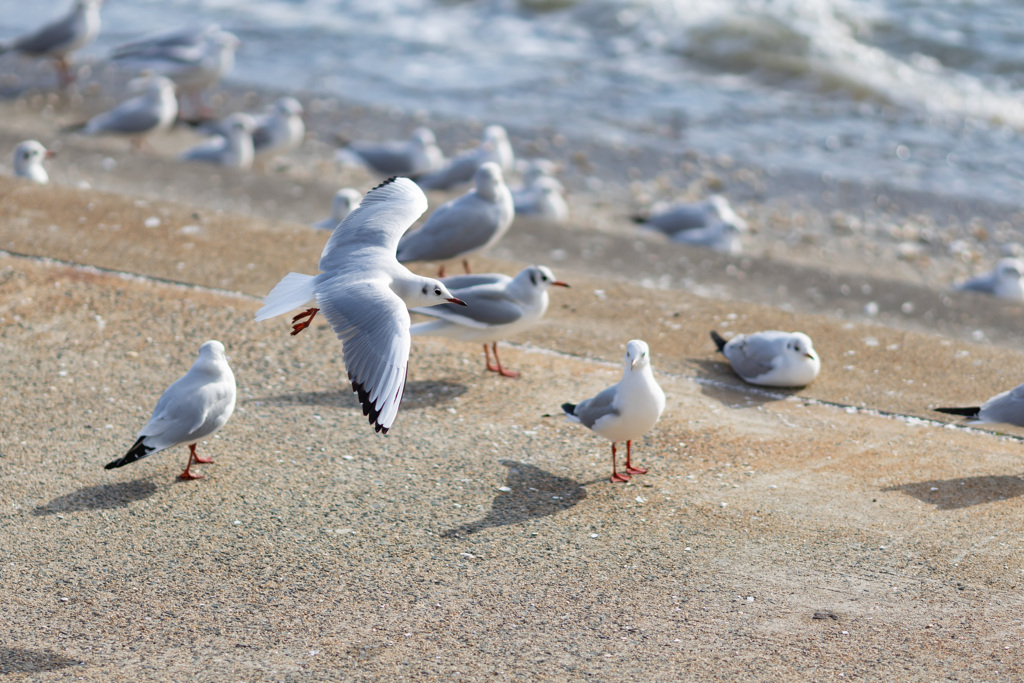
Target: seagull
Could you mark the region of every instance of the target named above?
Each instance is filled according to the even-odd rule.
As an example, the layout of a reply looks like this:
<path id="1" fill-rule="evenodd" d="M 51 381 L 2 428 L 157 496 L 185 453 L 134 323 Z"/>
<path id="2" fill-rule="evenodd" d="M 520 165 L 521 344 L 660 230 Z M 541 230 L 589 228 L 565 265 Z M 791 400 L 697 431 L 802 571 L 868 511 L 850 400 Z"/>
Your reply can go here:
<path id="1" fill-rule="evenodd" d="M 74 80 L 67 56 L 72 52 L 92 42 L 98 36 L 101 24 L 99 11 L 102 0 L 76 0 L 68 13 L 31 33 L 0 44 L 0 52 L 15 51 L 34 57 L 50 57 L 54 59 L 57 68 L 61 86 L 66 86 Z"/>
<path id="2" fill-rule="evenodd" d="M 269 112 L 255 117 L 256 127 L 252 134 L 255 154 L 257 160 L 287 153 L 297 148 L 305 138 L 305 124 L 302 117 L 303 108 L 300 102 L 293 97 L 282 97 L 269 107 Z"/>
<path id="3" fill-rule="evenodd" d="M 645 474 L 648 470 L 631 465 L 631 441 L 640 437 L 652 428 L 664 410 L 666 399 L 663 391 L 655 379 L 651 369 L 648 344 L 641 340 L 630 340 L 627 345 L 623 376 L 619 382 L 596 395 L 577 404 L 567 403 L 562 404 L 562 409 L 570 421 L 580 423 L 612 442 L 612 483 L 628 482 L 631 474 Z M 627 446 L 626 473 L 618 473 L 616 465 L 616 443 L 624 440 Z"/>
<path id="4" fill-rule="evenodd" d="M 956 286 L 958 291 L 973 291 L 986 293 L 1001 298 L 1019 301 L 1024 301 L 1024 262 L 1015 258 L 1004 258 L 998 261 L 993 271 L 970 279 Z"/>
<path id="5" fill-rule="evenodd" d="M 943 407 L 935 408 L 936 411 L 968 418 L 967 424 L 1001 423 L 1024 427 L 1024 383 L 1011 390 L 995 395 L 980 406 L 962 408 L 952 407 Z"/>
<path id="6" fill-rule="evenodd" d="M 700 202 L 669 204 L 656 204 L 650 216 L 633 216 L 634 221 L 649 227 L 666 235 L 673 241 L 694 246 L 705 246 L 724 253 L 737 254 L 743 250 L 740 235 L 748 230 L 748 223 L 738 216 L 724 196 L 715 194 Z"/>
<path id="7" fill-rule="evenodd" d="M 247 170 L 252 167 L 254 156 L 252 133 L 256 124 L 250 115 L 241 112 L 237 112 L 225 118 L 222 127 L 225 131 L 225 135 L 217 135 L 206 140 L 181 154 L 178 158 L 185 161 L 199 161 L 242 170 Z"/>
<path id="8" fill-rule="evenodd" d="M 384 176 L 417 176 L 436 170 L 444 164 L 444 156 L 437 144 L 433 131 L 425 127 L 419 127 L 414 130 L 409 141 L 390 141 L 379 143 L 342 141 L 344 148 L 338 152 L 339 161 L 354 160 L 367 166 Z"/>
<path id="9" fill-rule="evenodd" d="M 413 312 L 434 317 L 434 321 L 415 324 L 410 329 L 412 336 L 436 336 L 463 341 L 483 343 L 487 369 L 506 377 L 518 377 L 519 373 L 504 369 L 498 356 L 497 343 L 532 326 L 544 316 L 549 304 L 548 290 L 550 286 L 569 287 L 566 283 L 556 279 L 550 269 L 544 266 L 528 266 L 512 278 L 501 273 L 459 276 L 441 280 L 455 296 L 466 303 L 467 308 L 463 309 L 450 304 L 443 304 L 427 308 L 414 308 Z M 488 341 L 494 353 L 495 365 L 491 365 Z"/>
<path id="10" fill-rule="evenodd" d="M 210 112 L 202 101 L 202 91 L 216 84 L 222 77 L 233 69 L 235 53 L 240 42 L 235 34 L 222 30 L 217 24 L 209 24 L 200 28 L 191 27 L 159 33 L 116 47 L 111 54 L 111 60 L 138 70 L 151 70 L 168 77 L 176 83 L 180 92 L 188 96 L 199 118 L 209 117 Z"/>
<path id="11" fill-rule="evenodd" d="M 375 431 L 387 433 L 396 417 L 405 388 L 411 342 L 409 309 L 447 302 L 464 305 L 440 281 L 415 275 L 395 260 L 395 250 L 401 236 L 428 207 L 426 195 L 408 178 L 392 178 L 370 191 L 359 206 L 335 228 L 322 253 L 318 266 L 322 272 L 315 276 L 289 272 L 273 289 L 256 315 L 256 321 L 262 321 L 287 312 L 315 298 L 316 305 L 293 317 L 293 336 L 309 326 L 320 309 L 343 344 L 343 355 L 349 379 Z"/>
<path id="12" fill-rule="evenodd" d="M 811 339 L 805 333 L 771 330 L 758 332 L 748 335 L 740 334 L 727 341 L 714 331 L 710 333 L 719 351 L 727 357 L 733 369 L 740 378 L 751 384 L 780 387 L 802 387 L 813 381 L 820 372 L 820 360 L 814 349 Z"/>
<path id="13" fill-rule="evenodd" d="M 33 140 L 27 140 L 19 144 L 15 149 L 13 165 L 15 176 L 26 178 L 37 184 L 44 185 L 49 183 L 49 176 L 42 163 L 44 159 L 54 157 L 56 152 L 46 149 L 40 142 Z"/>
<path id="14" fill-rule="evenodd" d="M 462 153 L 449 160 L 447 164 L 433 172 L 414 178 L 423 190 L 444 190 L 473 180 L 475 172 L 483 164 L 489 162 L 496 163 L 502 171 L 511 171 L 514 165 L 514 154 L 505 128 L 499 125 L 492 125 L 485 128 L 481 142 L 477 148 Z"/>
<path id="15" fill-rule="evenodd" d="M 137 141 L 149 133 L 168 131 L 177 118 L 178 108 L 174 85 L 169 79 L 159 76 L 135 78 L 129 85 L 130 89 L 142 93 L 122 102 L 109 111 L 96 115 L 83 124 L 66 128 L 66 131 L 78 131 L 86 135 L 117 134 L 134 136 Z"/>
<path id="16" fill-rule="evenodd" d="M 211 339 L 200 346 L 198 358 L 186 374 L 171 385 L 160 398 L 149 421 L 140 431 L 136 441 L 124 456 L 107 464 L 104 469 L 118 468 L 163 450 L 188 443 L 190 453 L 187 465 L 178 478 L 185 480 L 200 479 L 203 475 L 190 473 L 192 463 L 212 463 L 211 459 L 198 457 L 196 447 L 198 442 L 212 435 L 224 426 L 233 413 L 236 399 L 236 381 L 226 358 L 223 343 Z"/>
<path id="17" fill-rule="evenodd" d="M 556 178 L 544 175 L 537 178 L 528 186 L 513 194 L 514 207 L 516 215 L 532 215 L 548 219 L 557 222 L 563 222 L 568 219 L 569 209 L 563 194 L 563 186 Z"/>
<path id="18" fill-rule="evenodd" d="M 358 207 L 362 199 L 362 194 L 357 190 L 350 188 L 344 188 L 337 191 L 333 200 L 330 218 L 315 223 L 313 227 L 332 230 L 340 224 L 354 209 Z"/>
<path id="19" fill-rule="evenodd" d="M 475 173 L 476 187 L 464 195 L 443 205 L 434 211 L 422 227 L 402 238 L 398 245 L 397 258 L 402 263 L 431 260 L 437 261 L 462 257 L 465 270 L 469 272 L 468 262 L 465 257 L 474 252 L 486 249 L 501 239 L 512 223 L 514 216 L 514 209 L 512 197 L 504 181 L 501 169 L 496 163 L 488 162 L 480 166 Z"/>

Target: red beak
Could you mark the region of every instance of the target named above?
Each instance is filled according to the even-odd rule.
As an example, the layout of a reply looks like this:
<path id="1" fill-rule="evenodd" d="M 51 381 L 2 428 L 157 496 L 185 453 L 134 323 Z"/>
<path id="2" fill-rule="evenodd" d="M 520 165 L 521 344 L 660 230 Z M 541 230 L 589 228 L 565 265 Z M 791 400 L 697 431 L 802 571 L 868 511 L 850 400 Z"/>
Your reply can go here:
<path id="1" fill-rule="evenodd" d="M 555 286 L 559 286 L 569 288 L 570 286 L 569 284 L 562 281 L 556 281 L 551 281 L 551 285 Z"/>
<path id="2" fill-rule="evenodd" d="M 453 297 L 446 300 L 449 302 L 463 306 L 469 306 L 465 302 L 457 298 Z"/>

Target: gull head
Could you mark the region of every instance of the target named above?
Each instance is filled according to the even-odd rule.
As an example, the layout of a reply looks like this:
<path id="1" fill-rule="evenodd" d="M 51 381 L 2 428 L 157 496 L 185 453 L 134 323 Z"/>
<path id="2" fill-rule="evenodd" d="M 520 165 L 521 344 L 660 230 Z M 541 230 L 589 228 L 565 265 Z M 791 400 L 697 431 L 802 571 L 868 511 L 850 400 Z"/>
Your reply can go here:
<path id="1" fill-rule="evenodd" d="M 284 97 L 277 100 L 274 105 L 276 112 L 285 116 L 302 116 L 304 110 L 300 102 L 293 97 Z"/>
<path id="2" fill-rule="evenodd" d="M 1003 258 L 997 264 L 995 268 L 998 280 L 1015 281 L 1020 280 L 1024 275 L 1024 262 L 1015 258 Z"/>
<path id="3" fill-rule="evenodd" d="M 643 369 L 650 366 L 649 349 L 648 344 L 642 340 L 631 340 L 627 343 L 625 359 L 626 367 L 631 370 Z"/>
<path id="4" fill-rule="evenodd" d="M 331 214 L 332 219 L 339 222 L 346 218 L 352 211 L 360 205 L 362 199 L 362 195 L 359 191 L 352 188 L 343 188 L 338 191 L 333 200 Z"/>
<path id="5" fill-rule="evenodd" d="M 416 287 L 410 297 L 402 297 L 409 308 L 438 305 L 445 303 L 451 303 L 467 307 L 467 304 L 453 295 L 443 283 L 436 279 L 418 277 L 415 283 Z"/>
<path id="6" fill-rule="evenodd" d="M 411 140 L 418 148 L 425 149 L 436 144 L 436 139 L 435 135 L 431 129 L 424 127 L 417 127 L 412 133 Z"/>
<path id="7" fill-rule="evenodd" d="M 551 270 L 545 266 L 529 266 L 521 271 L 517 275 L 515 279 L 525 281 L 533 288 L 545 290 L 551 286 L 570 287 L 567 283 L 556 279 Z"/>
<path id="8" fill-rule="evenodd" d="M 745 220 L 735 213 L 727 199 L 723 195 L 715 194 L 708 197 L 708 202 L 714 210 L 720 220 L 732 229 L 733 232 L 746 232 L 749 226 Z"/>
<path id="9" fill-rule="evenodd" d="M 506 129 L 500 125 L 489 125 L 484 130 L 482 138 L 484 142 L 499 143 L 503 143 L 508 141 L 508 137 Z"/>
<path id="10" fill-rule="evenodd" d="M 233 137 L 245 134 L 251 134 L 256 128 L 256 123 L 254 118 L 250 115 L 243 112 L 237 112 L 230 115 L 224 119 L 223 129 L 226 131 L 229 137 Z"/>
<path id="11" fill-rule="evenodd" d="M 215 340 L 209 340 L 201 345 L 199 349 L 199 358 L 216 359 L 221 359 L 225 358 L 225 348 L 221 341 Z"/>
<path id="12" fill-rule="evenodd" d="M 40 143 L 34 140 L 27 140 L 17 146 L 14 153 L 14 172 L 16 176 L 30 179 L 38 184 L 46 184 L 49 180 L 48 175 L 42 165 L 42 161 L 55 155 L 55 153 L 47 149 Z"/>
<path id="13" fill-rule="evenodd" d="M 502 171 L 499 165 L 493 162 L 484 162 L 477 170 L 474 177 L 476 192 L 481 196 L 487 199 L 492 199 L 496 196 L 498 191 L 504 184 L 504 180 Z"/>
<path id="14" fill-rule="evenodd" d="M 817 362 L 819 359 L 813 347 L 813 344 L 809 336 L 803 333 L 796 332 L 792 334 L 786 344 L 786 352 L 799 359 L 807 359 Z"/>

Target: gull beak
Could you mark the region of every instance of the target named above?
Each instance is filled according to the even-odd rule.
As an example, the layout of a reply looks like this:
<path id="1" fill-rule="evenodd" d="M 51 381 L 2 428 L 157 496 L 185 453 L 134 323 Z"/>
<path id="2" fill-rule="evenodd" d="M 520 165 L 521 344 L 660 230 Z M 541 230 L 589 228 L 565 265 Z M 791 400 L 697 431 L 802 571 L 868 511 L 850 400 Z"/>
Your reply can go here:
<path id="1" fill-rule="evenodd" d="M 808 353 L 803 354 L 808 358 L 812 360 L 816 360 L 816 358 L 814 354 Z"/>
<path id="2" fill-rule="evenodd" d="M 453 297 L 446 300 L 449 302 L 463 306 L 469 306 L 465 302 L 457 298 Z"/>
<path id="3" fill-rule="evenodd" d="M 558 286 L 568 288 L 571 286 L 569 284 L 562 281 L 561 281 L 556 280 L 551 282 L 552 287 L 553 286 Z"/>
<path id="4" fill-rule="evenodd" d="M 631 361 L 630 365 L 630 369 L 635 369 L 636 366 L 640 359 L 639 355 Z"/>

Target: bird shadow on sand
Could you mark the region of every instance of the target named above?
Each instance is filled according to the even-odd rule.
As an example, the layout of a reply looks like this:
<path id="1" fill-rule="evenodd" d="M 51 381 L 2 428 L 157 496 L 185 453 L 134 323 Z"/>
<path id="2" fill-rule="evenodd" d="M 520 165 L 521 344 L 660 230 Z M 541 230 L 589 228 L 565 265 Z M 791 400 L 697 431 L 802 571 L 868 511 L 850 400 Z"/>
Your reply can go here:
<path id="1" fill-rule="evenodd" d="M 93 510 L 118 508 L 149 497 L 155 493 L 159 487 L 150 481 L 143 479 L 137 479 L 132 481 L 90 486 L 55 498 L 49 502 L 34 509 L 31 514 L 35 516 L 44 516 Z"/>
<path id="2" fill-rule="evenodd" d="M 407 382 L 401 405 L 402 409 L 413 410 L 446 403 L 467 392 L 467 387 L 460 383 L 445 381 L 421 381 Z M 361 409 L 356 393 L 343 389 L 333 391 L 302 392 L 252 399 L 277 405 L 305 405 Z"/>
<path id="3" fill-rule="evenodd" d="M 79 660 L 71 659 L 51 651 L 12 647 L 0 647 L 0 675 L 23 673 L 38 673 L 58 670 L 70 666 L 76 666 L 82 664 Z"/>
<path id="4" fill-rule="evenodd" d="M 572 507 L 587 497 L 582 483 L 569 478 L 556 476 L 535 466 L 511 460 L 501 460 L 501 464 L 508 468 L 505 485 L 510 491 L 499 492 L 493 501 L 491 509 L 483 519 L 442 532 L 441 537 L 454 538 L 475 533 L 487 528 L 517 524 L 528 519 L 552 515 Z"/>
<path id="5" fill-rule="evenodd" d="M 1024 495 L 1024 477 L 1016 475 L 992 475 L 927 481 L 882 488 L 883 492 L 899 491 L 916 498 L 925 503 L 933 505 L 940 510 L 954 510 L 992 502 L 1001 501 Z"/>
<path id="6" fill-rule="evenodd" d="M 698 383 L 700 384 L 702 393 L 728 407 L 740 409 L 756 407 L 784 399 L 800 392 L 802 388 L 759 387 L 745 383 L 729 368 L 727 361 L 714 361 L 703 359 L 688 359 L 697 367 Z"/>

